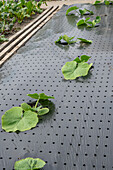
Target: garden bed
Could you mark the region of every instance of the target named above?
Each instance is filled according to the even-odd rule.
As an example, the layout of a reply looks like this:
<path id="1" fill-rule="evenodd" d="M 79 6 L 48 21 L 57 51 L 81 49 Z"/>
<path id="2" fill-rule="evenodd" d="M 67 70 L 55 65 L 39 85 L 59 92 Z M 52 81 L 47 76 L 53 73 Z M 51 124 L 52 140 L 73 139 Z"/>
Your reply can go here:
<path id="1" fill-rule="evenodd" d="M 113 151 L 112 127 L 113 123 L 112 107 L 113 97 L 112 93 L 113 83 L 112 78 L 113 56 L 112 41 L 113 31 L 112 33 L 113 25 L 111 22 L 113 19 L 113 6 L 97 5 L 99 6 L 87 5 L 76 5 L 79 7 L 86 8 L 93 11 L 95 13 L 91 17 L 92 21 L 97 15 L 102 17 L 99 27 L 90 28 L 82 27 L 78 28 L 76 24 L 82 17 L 74 15 L 66 16 L 66 11 L 69 7 L 64 5 L 61 10 L 53 16 L 53 18 L 39 31 L 22 47 L 0 68 L 0 96 L 1 116 L 9 109 L 14 106 L 18 106 L 25 101 L 27 103 L 35 101 L 31 99 L 25 94 L 34 93 L 43 93 L 55 97 L 55 99 L 46 104 L 51 108 L 51 112 L 44 117 L 33 130 L 17 133 L 6 133 L 1 127 L 0 136 L 1 143 L 0 146 L 0 164 L 1 170 L 13 170 L 15 161 L 28 157 L 38 157 L 46 161 L 47 164 L 45 165 L 44 170 L 71 170 L 75 170 L 107 169 L 111 170 L 113 167 L 113 159 L 112 155 Z M 80 77 L 75 80 L 65 80 L 61 71 L 62 66 L 67 62 L 73 60 L 80 55 L 86 55 L 91 56 L 90 63 L 93 63 L 93 67 L 85 77 Z M 69 45 L 55 44 L 55 42 L 59 37 L 59 36 L 66 34 L 70 37 L 75 36 L 75 40 L 79 37 L 91 40 L 94 42 L 90 45 L 78 43 Z"/>

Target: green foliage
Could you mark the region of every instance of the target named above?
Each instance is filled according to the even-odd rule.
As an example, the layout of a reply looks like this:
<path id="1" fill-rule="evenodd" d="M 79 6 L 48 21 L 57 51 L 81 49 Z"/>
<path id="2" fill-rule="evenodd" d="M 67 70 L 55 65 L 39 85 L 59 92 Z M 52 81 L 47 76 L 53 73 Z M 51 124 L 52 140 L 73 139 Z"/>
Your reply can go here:
<path id="1" fill-rule="evenodd" d="M 19 23 L 22 23 L 25 18 L 29 18 L 30 17 L 34 14 L 36 13 L 40 13 L 44 10 L 41 9 L 41 4 L 44 3 L 46 3 L 45 0 L 41 0 L 37 5 L 37 2 L 34 0 L 26 1 L 28 0 L 20 0 L 16 1 L 10 0 L 6 0 L 8 1 L 0 1 L 0 34 L 4 35 L 9 33 L 13 28 L 16 21 Z M 38 5 L 39 3 L 40 5 Z"/>
<path id="2" fill-rule="evenodd" d="M 96 26 L 95 25 L 101 21 L 101 17 L 99 16 L 97 16 L 96 19 L 91 22 L 92 21 L 88 21 L 87 23 L 88 25 L 86 26 L 91 28 Z"/>
<path id="3" fill-rule="evenodd" d="M 0 35 L 0 43 L 3 42 L 8 41 L 8 40 L 7 37 L 6 39 L 4 35 Z"/>
<path id="4" fill-rule="evenodd" d="M 94 14 L 93 11 L 91 11 L 85 8 L 85 9 L 79 9 L 77 6 L 70 7 L 66 12 L 66 15 L 68 15 L 70 11 L 71 12 L 71 11 L 76 11 L 78 14 L 80 14 L 80 15 L 84 15 L 86 12 L 89 12 L 90 15 L 93 15 Z M 77 11 L 77 10 L 79 10 Z M 79 11 L 79 12 L 78 12 Z"/>
<path id="5" fill-rule="evenodd" d="M 44 4 L 47 6 L 46 0 L 40 0 L 38 3 L 37 7 L 40 9 L 41 5 Z"/>
<path id="6" fill-rule="evenodd" d="M 18 130 L 19 131 L 24 131 L 29 130 L 34 127 L 35 127 L 38 122 L 38 119 L 37 114 L 29 110 L 24 112 L 23 111 L 21 107 L 14 107 L 10 109 L 11 110 L 6 111 L 4 115 L 2 117 L 2 128 L 7 132 L 12 132 L 10 131 L 14 132 Z"/>
<path id="7" fill-rule="evenodd" d="M 44 93 L 38 93 L 40 94 L 35 93 L 33 94 L 26 94 L 30 97 L 36 99 L 40 99 L 45 100 L 50 99 L 54 99 L 54 97 L 45 95 Z"/>
<path id="8" fill-rule="evenodd" d="M 109 5 L 113 3 L 113 1 L 109 0 L 104 0 L 105 5 Z M 102 3 L 102 0 L 100 1 L 95 1 L 94 5 L 97 5 Z"/>
<path id="9" fill-rule="evenodd" d="M 47 114 L 49 111 L 49 109 L 47 108 L 41 108 L 43 109 L 39 109 L 38 114 L 40 116 Z"/>
<path id="10" fill-rule="evenodd" d="M 105 5 L 109 5 L 110 3 L 110 1 L 106 0 L 104 0 Z"/>
<path id="11" fill-rule="evenodd" d="M 79 26 L 83 25 L 87 25 L 87 21 L 91 18 L 89 16 L 88 18 L 79 20 L 77 24 L 75 25 Z"/>
<path id="12" fill-rule="evenodd" d="M 23 103 L 22 102 L 21 107 L 14 107 L 7 111 L 5 113 L 2 117 L 2 128 L 7 132 L 24 131 L 29 130 L 34 127 L 36 126 L 39 121 L 39 117 L 44 115 L 48 113 L 49 111 L 49 109 L 48 108 L 44 108 L 41 106 L 36 107 L 38 105 L 40 98 L 41 100 L 54 99 L 54 97 L 45 95 L 44 93 L 40 93 L 40 94 L 35 93 L 33 94 L 27 94 L 32 98 L 37 99 L 37 101 L 34 107 L 32 107 L 28 104 L 27 103 Z"/>
<path id="13" fill-rule="evenodd" d="M 83 15 L 87 12 L 89 12 L 90 15 L 93 15 L 94 14 L 93 11 L 91 11 L 87 9 L 82 9 L 84 10 L 80 9 L 79 10 L 80 14 Z"/>
<path id="14" fill-rule="evenodd" d="M 91 44 L 93 42 L 91 40 L 87 40 L 82 38 L 76 38 L 81 41 L 80 42 L 84 43 L 88 43 Z"/>
<path id="15" fill-rule="evenodd" d="M 85 76 L 87 75 L 89 70 L 91 67 L 93 63 L 90 64 L 86 63 L 90 57 L 85 55 L 83 55 L 79 60 L 78 56 L 74 61 L 66 62 L 66 63 L 62 68 L 62 72 L 64 76 L 65 79 L 68 80 L 72 80 L 77 78 L 78 77 Z"/>
<path id="16" fill-rule="evenodd" d="M 95 20 L 91 21 L 89 21 L 90 17 L 86 18 L 87 19 L 82 19 L 78 21 L 77 26 L 86 25 L 86 26 L 91 28 L 94 27 L 95 27 L 95 25 L 101 21 L 101 17 L 99 16 L 97 16 Z"/>
<path id="17" fill-rule="evenodd" d="M 61 36 L 60 36 L 58 40 L 54 42 L 57 43 L 61 43 L 61 41 L 62 39 L 68 43 L 66 44 L 71 44 L 76 42 L 77 41 L 73 41 L 74 37 L 69 37 L 67 35 Z"/>
<path id="18" fill-rule="evenodd" d="M 82 55 L 80 58 L 78 57 L 73 60 L 77 62 L 77 63 L 86 62 L 92 57 L 86 55 Z"/>
<path id="19" fill-rule="evenodd" d="M 38 158 L 32 158 L 28 157 L 28 158 L 17 161 L 16 162 L 14 166 L 14 169 L 17 170 L 34 170 L 39 169 L 44 167 L 46 163 L 44 163 L 46 162 Z"/>
<path id="20" fill-rule="evenodd" d="M 102 0 L 100 1 L 96 0 L 94 4 L 95 5 L 99 4 L 103 1 Z"/>
<path id="21" fill-rule="evenodd" d="M 59 43 L 62 44 L 61 41 L 62 39 L 66 41 L 68 43 L 66 44 L 71 44 L 77 42 L 77 41 L 78 40 L 81 40 L 79 41 L 83 43 L 87 43 L 91 44 L 92 42 L 93 41 L 81 38 L 77 38 L 77 40 L 75 41 L 73 41 L 71 40 L 75 37 L 69 37 L 66 35 L 62 36 L 61 35 L 57 41 L 55 41 L 55 43 Z"/>
<path id="22" fill-rule="evenodd" d="M 68 15 L 68 13 L 74 10 L 80 9 L 76 6 L 72 6 L 74 7 L 70 7 L 66 12 L 66 15 Z"/>

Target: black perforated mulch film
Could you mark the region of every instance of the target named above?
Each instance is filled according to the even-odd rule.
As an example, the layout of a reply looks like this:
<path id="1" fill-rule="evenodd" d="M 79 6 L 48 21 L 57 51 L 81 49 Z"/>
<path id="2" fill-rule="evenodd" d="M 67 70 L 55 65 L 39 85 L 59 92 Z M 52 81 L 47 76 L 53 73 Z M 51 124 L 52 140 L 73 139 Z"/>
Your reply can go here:
<path id="1" fill-rule="evenodd" d="M 9 60 L 0 68 L 0 110 L 1 116 L 9 109 L 13 106 L 18 106 L 24 102 L 33 102 L 26 94 L 35 92 L 39 93 L 43 92 L 48 95 L 52 95 L 56 98 L 44 104 L 51 108 L 49 114 L 44 117 L 34 129 L 25 132 L 15 133 L 7 133 L 1 129 L 0 132 L 0 170 L 12 170 L 14 166 L 15 161 L 28 157 L 41 158 L 47 162 L 47 163 L 43 170 L 102 170 L 104 169 L 109 170 L 113 169 L 113 111 L 112 107 L 113 103 L 113 6 L 106 6 L 102 5 L 97 7 L 88 5 L 83 5 L 83 7 L 94 11 L 95 15 L 90 17 L 93 19 L 98 15 L 100 15 L 102 19 L 99 27 L 91 29 L 82 28 L 80 29 L 76 28 L 76 23 L 79 19 L 79 17 L 73 15 L 65 17 L 65 12 L 69 7 L 65 6 L 33 37 Z M 88 76 L 71 81 L 64 80 L 61 69 L 65 62 L 73 60 L 76 57 L 83 54 L 91 56 L 90 62 L 94 62 L 94 68 L 91 69 Z M 78 37 L 93 40 L 93 44 L 89 45 L 81 45 L 79 42 L 69 46 L 55 45 L 54 41 L 56 41 L 60 35 L 65 35 Z"/>

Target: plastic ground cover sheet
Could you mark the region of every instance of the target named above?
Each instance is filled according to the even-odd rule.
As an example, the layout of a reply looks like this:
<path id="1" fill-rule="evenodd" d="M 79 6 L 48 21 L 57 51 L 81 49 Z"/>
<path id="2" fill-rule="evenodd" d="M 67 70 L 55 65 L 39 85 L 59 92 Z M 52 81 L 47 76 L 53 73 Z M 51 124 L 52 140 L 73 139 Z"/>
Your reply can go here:
<path id="1" fill-rule="evenodd" d="M 91 16 L 91 19 L 95 19 L 96 15 L 101 16 L 100 27 L 91 28 L 81 27 L 79 30 L 76 25 L 77 21 L 82 17 L 74 15 L 65 16 L 68 6 L 63 6 L 61 10 L 38 32 L 0 68 L 0 110 L 1 116 L 9 109 L 14 106 L 18 106 L 24 102 L 32 102 L 27 94 L 36 92 L 54 96 L 55 100 L 46 101 L 45 105 L 50 106 L 50 113 L 42 118 L 37 126 L 31 130 L 18 133 L 6 133 L 0 125 L 0 170 L 13 170 L 15 161 L 28 157 L 39 158 L 43 159 L 47 163 L 43 169 L 46 170 L 102 170 L 104 169 L 109 170 L 113 169 L 113 107 L 112 109 L 113 101 L 113 21 L 113 6 L 100 5 L 96 6 L 86 4 L 88 5 L 77 5 L 92 10 L 95 14 Z M 90 63 L 93 62 L 93 68 L 91 69 L 86 77 L 82 77 L 71 81 L 64 80 L 61 70 L 62 66 L 68 61 L 72 60 L 81 55 L 87 55 L 91 56 Z M 79 42 L 71 45 L 56 45 L 54 42 L 63 34 L 77 38 L 85 38 L 93 41 L 92 45 L 80 44 Z"/>

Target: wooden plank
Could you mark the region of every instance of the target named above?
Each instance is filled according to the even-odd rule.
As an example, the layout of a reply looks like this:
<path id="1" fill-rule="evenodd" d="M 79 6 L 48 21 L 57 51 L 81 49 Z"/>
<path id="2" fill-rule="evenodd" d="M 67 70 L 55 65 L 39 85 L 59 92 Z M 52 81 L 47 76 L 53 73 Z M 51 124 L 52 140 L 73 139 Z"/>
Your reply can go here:
<path id="1" fill-rule="evenodd" d="M 57 7 L 57 9 L 48 17 L 34 30 L 25 38 L 16 46 L 8 53 L 6 54 L 4 58 L 0 61 L 0 66 L 2 66 L 6 60 L 7 61 L 20 47 L 22 47 L 32 36 L 46 24 L 52 17 L 61 7 Z"/>

